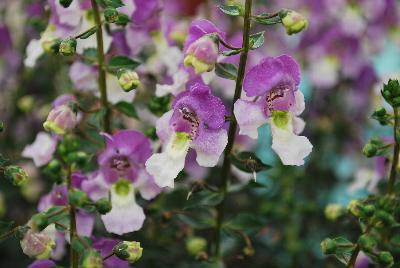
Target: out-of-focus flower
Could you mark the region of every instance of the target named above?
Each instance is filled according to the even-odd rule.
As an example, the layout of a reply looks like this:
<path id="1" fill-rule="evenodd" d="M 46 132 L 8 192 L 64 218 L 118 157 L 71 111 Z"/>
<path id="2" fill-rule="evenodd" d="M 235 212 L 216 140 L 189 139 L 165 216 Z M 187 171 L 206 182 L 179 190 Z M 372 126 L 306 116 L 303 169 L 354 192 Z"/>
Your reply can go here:
<path id="1" fill-rule="evenodd" d="M 102 268 L 104 267 L 103 262 L 102 255 L 101 257 L 100 253 L 95 250 L 89 250 L 85 252 L 82 259 L 82 268 Z"/>
<path id="2" fill-rule="evenodd" d="M 178 95 L 173 104 L 173 109 L 166 113 L 158 120 L 156 125 L 157 133 L 164 146 L 164 152 L 154 154 L 146 161 L 146 168 L 149 173 L 154 176 L 156 183 L 161 187 L 173 187 L 175 178 L 184 167 L 185 161 L 189 148 L 193 148 L 197 154 L 197 162 L 202 166 L 211 167 L 216 165 L 227 143 L 227 131 L 223 128 L 225 121 L 225 108 L 221 99 L 212 95 L 210 88 L 204 85 L 198 83 L 191 86 L 189 90 Z"/>
<path id="3" fill-rule="evenodd" d="M 185 66 L 192 66 L 197 74 L 201 74 L 213 70 L 218 57 L 218 39 L 213 35 L 208 34 L 203 36 L 194 42 L 188 47 L 184 61 Z"/>
<path id="4" fill-rule="evenodd" d="M 77 116 L 75 112 L 67 105 L 61 105 L 52 109 L 49 114 L 46 121 L 44 122 L 43 127 L 47 130 L 59 135 L 63 135 L 70 131 L 74 129 L 78 122 Z"/>
<path id="5" fill-rule="evenodd" d="M 42 259 L 46 259 L 50 257 L 52 251 L 55 247 L 56 243 L 44 229 L 41 233 L 34 230 L 30 229 L 24 236 L 20 243 L 22 249 L 25 254 L 32 258 Z"/>
<path id="6" fill-rule="evenodd" d="M 25 170 L 19 166 L 15 165 L 9 165 L 11 166 L 6 166 L 4 169 L 4 174 L 7 179 L 15 186 L 21 186 L 27 183 L 29 179 L 29 176 Z"/>
<path id="7" fill-rule="evenodd" d="M 248 97 L 258 97 L 253 101 L 239 99 L 234 106 L 234 113 L 240 128 L 239 134 L 246 135 L 254 139 L 258 137 L 258 128 L 267 122 L 270 122 L 272 133 L 272 148 L 279 156 L 284 165 L 304 165 L 304 158 L 312 151 L 312 145 L 306 137 L 296 135 L 303 131 L 305 124 L 303 120 L 297 117 L 302 113 L 305 107 L 304 98 L 303 94 L 297 88 L 300 81 L 300 69 L 297 63 L 290 56 L 284 55 L 274 58 L 269 57 L 265 59 L 259 64 L 250 69 L 247 73 L 244 80 L 244 89 Z"/>
<path id="8" fill-rule="evenodd" d="M 57 143 L 57 139 L 44 132 L 39 132 L 36 137 L 35 141 L 31 144 L 26 146 L 22 152 L 22 156 L 28 158 L 32 158 L 36 167 L 40 167 L 48 163 L 52 158 L 54 151 L 55 153 Z"/>
<path id="9" fill-rule="evenodd" d="M 35 261 L 26 268 L 51 268 L 55 266 L 56 266 L 55 262 L 51 260 L 47 259 L 42 259 L 44 260 L 37 260 Z"/>

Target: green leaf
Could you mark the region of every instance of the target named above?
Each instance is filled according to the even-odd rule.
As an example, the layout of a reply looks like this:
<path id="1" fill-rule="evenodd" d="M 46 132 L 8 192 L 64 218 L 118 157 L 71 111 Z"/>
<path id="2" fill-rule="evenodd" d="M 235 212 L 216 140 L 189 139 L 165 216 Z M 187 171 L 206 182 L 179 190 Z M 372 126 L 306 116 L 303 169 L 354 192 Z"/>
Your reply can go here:
<path id="1" fill-rule="evenodd" d="M 207 207 L 213 207 L 217 205 L 222 202 L 223 198 L 223 194 L 219 192 L 213 192 L 206 190 L 199 192 L 192 194 L 185 204 L 185 209 L 189 208 L 202 207 L 200 206 Z"/>
<path id="2" fill-rule="evenodd" d="M 235 80 L 236 80 L 237 74 L 238 71 L 236 66 L 232 64 L 228 63 L 217 63 L 215 69 L 216 74 L 221 77 L 226 79 Z"/>
<path id="3" fill-rule="evenodd" d="M 266 223 L 264 216 L 260 216 L 255 214 L 245 213 L 240 213 L 232 219 L 225 223 L 224 224 L 224 228 L 235 230 L 242 231 L 246 233 L 254 233 L 260 230 Z"/>
<path id="4" fill-rule="evenodd" d="M 69 211 L 64 208 L 66 207 L 62 206 L 56 206 L 52 207 L 45 212 L 45 214 L 48 218 L 47 222 L 50 224 L 57 222 L 63 223 L 67 222 L 68 224 L 69 220 Z"/>
<path id="5" fill-rule="evenodd" d="M 95 64 L 97 61 L 97 49 L 95 48 L 88 48 L 84 49 L 84 50 L 82 54 L 83 60 L 83 61 L 88 64 Z"/>
<path id="6" fill-rule="evenodd" d="M 230 56 L 238 54 L 243 50 L 239 49 L 236 49 L 238 50 L 232 50 L 224 51 L 221 53 L 225 56 Z"/>
<path id="7" fill-rule="evenodd" d="M 97 26 L 93 27 L 83 33 L 78 36 L 79 39 L 86 39 L 90 37 L 92 35 L 97 32 Z"/>
<path id="8" fill-rule="evenodd" d="M 195 208 L 191 210 L 186 210 L 184 214 L 178 214 L 178 218 L 183 222 L 191 226 L 192 228 L 197 229 L 208 229 L 214 227 L 215 227 L 215 218 L 213 212 L 211 208 Z"/>
<path id="9" fill-rule="evenodd" d="M 125 26 L 131 21 L 128 15 L 127 15 L 123 13 L 119 13 L 118 15 L 118 19 L 115 23 L 116 25 Z"/>
<path id="10" fill-rule="evenodd" d="M 120 56 L 115 56 L 111 58 L 108 64 L 108 67 L 111 72 L 116 72 L 121 69 L 129 69 L 133 70 L 140 65 L 140 62 L 138 61 L 125 56 L 119 55 Z"/>
<path id="11" fill-rule="evenodd" d="M 114 105 L 114 106 L 118 111 L 130 117 L 138 119 L 138 115 L 136 110 L 133 104 L 125 101 L 121 101 Z"/>
<path id="12" fill-rule="evenodd" d="M 221 5 L 220 4 L 219 8 L 222 12 L 230 16 L 239 16 L 243 15 L 243 8 L 241 5 L 237 4 L 232 4 L 228 5 L 225 4 Z"/>
<path id="13" fill-rule="evenodd" d="M 264 31 L 257 33 L 250 36 L 250 41 L 249 39 L 250 44 L 250 48 L 253 50 L 258 48 L 262 46 L 264 43 Z"/>
<path id="14" fill-rule="evenodd" d="M 231 158 L 232 164 L 236 166 L 239 169 L 245 172 L 251 173 L 253 172 L 257 172 L 269 169 L 271 168 L 271 166 L 263 163 L 253 152 L 249 152 L 245 151 L 236 155 L 232 155 Z"/>
<path id="15" fill-rule="evenodd" d="M 124 6 L 124 2 L 123 4 L 122 0 L 97 0 L 98 3 L 104 8 L 110 7 L 114 8 L 118 8 Z"/>
<path id="16" fill-rule="evenodd" d="M 336 252 L 335 251 L 335 256 L 338 260 L 339 261 L 344 264 L 347 265 L 351 257 L 353 251 L 353 247 L 349 246 L 350 247 L 342 247 L 338 246 Z M 347 239 L 343 237 L 339 237 L 332 239 L 338 244 L 352 244 L 352 242 Z"/>
<path id="17" fill-rule="evenodd" d="M 257 23 L 265 25 L 272 25 L 277 24 L 282 22 L 280 17 L 277 13 L 276 15 L 271 17 L 272 14 L 266 13 L 262 14 L 261 14 L 254 17 L 254 19 Z"/>

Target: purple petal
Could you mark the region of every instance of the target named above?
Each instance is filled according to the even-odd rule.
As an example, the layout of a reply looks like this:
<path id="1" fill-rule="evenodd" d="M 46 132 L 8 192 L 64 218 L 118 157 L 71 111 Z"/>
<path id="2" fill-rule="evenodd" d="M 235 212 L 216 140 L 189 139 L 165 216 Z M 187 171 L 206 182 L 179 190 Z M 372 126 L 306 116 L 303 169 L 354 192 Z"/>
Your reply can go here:
<path id="1" fill-rule="evenodd" d="M 134 184 L 134 187 L 139 190 L 140 193 L 142 197 L 143 198 L 147 200 L 153 199 L 156 196 L 161 192 L 161 188 L 156 184 L 153 177 L 149 174 L 148 174 L 146 170 L 143 169 L 139 172 L 138 179 Z"/>
<path id="2" fill-rule="evenodd" d="M 186 53 L 187 50 L 190 45 L 201 37 L 206 34 L 213 33 L 218 33 L 218 34 L 221 38 L 225 39 L 225 33 L 218 29 L 211 21 L 204 19 L 197 19 L 192 22 L 190 26 L 188 35 L 184 45 L 184 52 Z"/>
<path id="3" fill-rule="evenodd" d="M 108 196 L 109 186 L 106 181 L 105 182 L 104 176 L 101 172 L 97 171 L 89 175 L 89 179 L 82 182 L 82 190 L 86 192 L 93 201 L 96 201 L 101 198 L 106 197 Z"/>
<path id="4" fill-rule="evenodd" d="M 113 247 L 119 243 L 120 241 L 118 240 L 106 238 L 96 238 L 92 237 L 93 243 L 93 248 L 99 251 L 102 257 L 108 256 L 110 252 L 112 252 Z M 128 262 L 122 260 L 115 256 L 113 256 L 108 258 L 108 259 L 104 261 L 105 266 L 109 268 L 128 268 L 130 267 Z"/>
<path id="5" fill-rule="evenodd" d="M 91 236 L 93 229 L 95 221 L 95 215 L 87 213 L 87 212 L 80 210 L 78 210 L 76 214 L 77 233 L 81 236 L 87 236 L 87 237 Z"/>
<path id="6" fill-rule="evenodd" d="M 37 260 L 35 261 L 26 268 L 50 268 L 56 265 L 56 263 L 51 260 L 45 259 L 47 260 Z"/>

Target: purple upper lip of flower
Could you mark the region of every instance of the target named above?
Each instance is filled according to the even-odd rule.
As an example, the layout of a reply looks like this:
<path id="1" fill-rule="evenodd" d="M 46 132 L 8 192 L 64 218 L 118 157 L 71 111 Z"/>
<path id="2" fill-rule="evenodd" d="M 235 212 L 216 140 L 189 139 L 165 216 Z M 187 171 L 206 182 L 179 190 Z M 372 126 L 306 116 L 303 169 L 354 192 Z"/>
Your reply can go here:
<path id="1" fill-rule="evenodd" d="M 141 166 L 143 166 L 148 157 L 152 154 L 150 143 L 146 137 L 142 133 L 131 130 L 121 130 L 112 135 L 104 134 L 106 141 L 106 149 L 98 156 L 98 162 L 107 182 L 112 183 L 120 178 L 124 178 L 133 181 L 137 181 L 137 175 Z"/>

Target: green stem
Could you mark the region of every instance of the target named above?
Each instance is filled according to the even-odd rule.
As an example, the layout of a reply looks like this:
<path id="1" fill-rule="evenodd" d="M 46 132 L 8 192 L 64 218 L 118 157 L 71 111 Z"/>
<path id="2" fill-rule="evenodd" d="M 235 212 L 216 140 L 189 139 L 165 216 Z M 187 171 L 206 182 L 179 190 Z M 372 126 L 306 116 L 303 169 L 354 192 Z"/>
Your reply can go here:
<path id="1" fill-rule="evenodd" d="M 70 237 L 70 259 L 71 267 L 74 268 L 78 268 L 79 262 L 79 252 L 73 249 L 72 244 L 73 238 L 77 235 L 76 220 L 76 216 L 75 218 L 76 213 L 75 208 L 72 204 L 69 204 L 70 220 L 70 229 L 69 227 L 70 233 L 69 231 Z M 68 191 L 72 189 L 72 180 L 71 167 L 68 167 L 67 182 Z"/>
<path id="2" fill-rule="evenodd" d="M 394 108 L 394 142 L 395 142 L 393 159 L 390 174 L 388 186 L 388 194 L 392 194 L 394 190 L 395 183 L 397 175 L 397 169 L 399 162 L 399 158 L 400 146 L 398 140 L 397 134 L 397 130 L 400 126 L 400 117 L 399 108 Z"/>
<path id="3" fill-rule="evenodd" d="M 354 268 L 355 266 L 356 261 L 359 253 L 360 252 L 360 248 L 358 244 L 357 244 L 354 250 L 353 251 L 347 266 L 347 268 Z"/>
<path id="4" fill-rule="evenodd" d="M 102 106 L 105 110 L 105 113 L 103 119 L 103 128 L 105 132 L 110 133 L 111 129 L 111 111 L 109 107 L 108 100 L 106 82 L 106 74 L 104 68 L 104 48 L 103 43 L 102 22 L 100 16 L 99 8 L 95 0 L 91 0 L 92 8 L 94 15 L 95 22 L 97 27 L 96 35 L 97 47 L 98 73 L 98 84 L 100 93 L 100 97 Z"/>
<path id="5" fill-rule="evenodd" d="M 231 107 L 232 121 L 229 127 L 228 134 L 228 142 L 226 148 L 224 152 L 224 159 L 222 167 L 221 176 L 222 179 L 221 188 L 223 196 L 223 201 L 218 205 L 217 210 L 217 223 L 215 237 L 215 256 L 220 258 L 221 229 L 224 216 L 224 208 L 225 198 L 227 194 L 227 189 L 230 176 L 230 167 L 231 165 L 230 156 L 234 143 L 235 136 L 237 127 L 237 123 L 233 115 L 234 103 L 240 98 L 242 90 L 242 86 L 244 77 L 247 59 L 248 52 L 250 48 L 249 45 L 250 33 L 252 0 L 246 0 L 245 5 L 244 23 L 243 36 L 243 44 L 242 51 L 240 56 L 240 60 L 238 72 L 237 76 L 234 96 Z"/>

